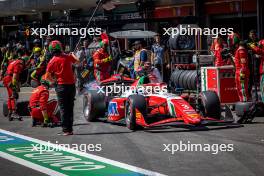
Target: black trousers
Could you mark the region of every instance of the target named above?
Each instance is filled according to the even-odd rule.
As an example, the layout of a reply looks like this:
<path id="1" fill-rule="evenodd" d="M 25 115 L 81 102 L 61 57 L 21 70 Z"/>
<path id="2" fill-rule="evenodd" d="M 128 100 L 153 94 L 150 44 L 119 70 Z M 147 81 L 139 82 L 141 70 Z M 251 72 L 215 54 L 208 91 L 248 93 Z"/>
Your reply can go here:
<path id="1" fill-rule="evenodd" d="M 62 123 L 62 128 L 63 132 L 72 132 L 73 130 L 73 119 L 74 113 L 73 111 L 74 107 L 74 103 L 76 91 L 75 84 L 71 84 L 73 85 L 57 85 L 56 90 L 58 101 L 59 106 L 61 115 Z"/>

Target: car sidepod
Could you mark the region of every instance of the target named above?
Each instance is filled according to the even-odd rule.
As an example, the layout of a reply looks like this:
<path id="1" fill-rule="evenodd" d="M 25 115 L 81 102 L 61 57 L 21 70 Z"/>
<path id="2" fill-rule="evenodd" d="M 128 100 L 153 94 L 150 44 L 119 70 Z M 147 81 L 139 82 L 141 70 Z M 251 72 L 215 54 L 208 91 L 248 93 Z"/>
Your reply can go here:
<path id="1" fill-rule="evenodd" d="M 168 98 L 167 100 L 168 104 L 168 108 L 171 116 L 181 120 L 185 122 L 184 123 L 193 125 L 197 125 L 200 124 L 201 120 L 201 118 L 200 114 L 197 113 L 189 103 L 180 97 L 176 97 L 178 98 Z"/>

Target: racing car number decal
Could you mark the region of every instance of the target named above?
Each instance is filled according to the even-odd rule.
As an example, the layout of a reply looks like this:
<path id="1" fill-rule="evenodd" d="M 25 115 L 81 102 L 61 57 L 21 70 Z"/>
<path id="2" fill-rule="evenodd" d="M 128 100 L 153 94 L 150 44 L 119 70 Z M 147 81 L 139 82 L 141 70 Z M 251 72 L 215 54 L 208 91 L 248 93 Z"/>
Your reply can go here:
<path id="1" fill-rule="evenodd" d="M 117 107 L 117 105 L 118 107 L 117 102 L 110 102 L 108 108 L 108 115 L 111 116 L 118 116 L 119 114 Z"/>

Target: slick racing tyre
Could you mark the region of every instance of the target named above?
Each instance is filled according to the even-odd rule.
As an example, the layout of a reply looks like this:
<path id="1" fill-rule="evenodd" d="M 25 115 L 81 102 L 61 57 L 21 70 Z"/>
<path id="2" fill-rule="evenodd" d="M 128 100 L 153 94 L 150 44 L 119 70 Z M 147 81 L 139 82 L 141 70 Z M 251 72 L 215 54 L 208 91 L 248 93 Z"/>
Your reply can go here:
<path id="1" fill-rule="evenodd" d="M 205 92 L 201 92 L 200 97 L 201 97 L 202 113 L 204 117 L 208 117 L 218 119 L 222 118 L 221 117 L 221 106 L 219 98 L 217 94 L 213 91 L 203 91 Z"/>
<path id="2" fill-rule="evenodd" d="M 197 71 L 194 71 L 190 78 L 190 82 L 189 86 L 191 89 L 192 90 L 196 90 L 197 88 L 197 84 L 198 76 Z"/>
<path id="3" fill-rule="evenodd" d="M 186 70 L 184 70 L 180 76 L 179 79 L 178 84 L 179 82 L 179 87 L 184 89 L 184 85 L 183 84 L 185 80 L 183 79 L 185 79 L 185 75 L 186 75 L 188 71 Z"/>
<path id="4" fill-rule="evenodd" d="M 176 71 L 175 71 L 171 74 L 170 81 L 170 85 L 169 83 L 170 87 L 171 88 L 175 88 L 176 86 L 174 81 L 175 77 L 176 76 L 178 72 Z"/>
<path id="5" fill-rule="evenodd" d="M 17 110 L 17 114 L 20 116 L 30 116 L 30 113 L 28 109 L 29 101 L 18 101 L 16 105 Z"/>
<path id="6" fill-rule="evenodd" d="M 190 77 L 192 73 L 192 71 L 188 71 L 185 75 L 184 77 L 183 86 L 184 88 L 190 90 L 190 87 L 188 86 L 188 82 L 190 82 Z"/>
<path id="7" fill-rule="evenodd" d="M 244 115 L 250 111 L 250 107 L 254 104 L 251 102 L 237 102 L 235 106 L 235 111 L 237 116 L 240 117 L 244 116 Z"/>
<path id="8" fill-rule="evenodd" d="M 7 117 L 8 115 L 8 108 L 6 100 L 4 103 L 3 101 L 3 113 L 4 117 Z"/>
<path id="9" fill-rule="evenodd" d="M 127 98 L 129 99 L 126 101 L 125 112 L 125 120 L 127 128 L 133 131 L 138 130 L 140 126 L 136 124 L 136 108 L 145 118 L 146 112 L 146 101 L 144 97 L 145 96 L 139 95 L 133 95 Z"/>
<path id="10" fill-rule="evenodd" d="M 20 116 L 30 116 L 30 113 L 28 109 L 29 102 L 27 101 L 19 101 L 18 103 L 17 101 L 16 107 L 17 105 L 16 109 L 17 107 L 17 114 Z M 8 109 L 7 102 L 4 102 L 3 105 L 3 114 L 6 118 L 8 115 Z"/>
<path id="11" fill-rule="evenodd" d="M 89 91 L 84 95 L 83 100 L 83 111 L 85 119 L 89 122 L 91 122 L 95 121 L 100 117 L 105 115 L 106 104 L 105 101 L 105 96 L 102 94 L 98 94 L 96 90 L 95 91 L 91 90 L 93 91 Z"/>
<path id="12" fill-rule="evenodd" d="M 251 117 L 251 113 L 253 109 L 254 107 L 255 109 L 255 106 L 253 102 L 237 102 L 235 106 L 235 112 L 237 117 L 236 121 L 239 123 L 247 123 L 245 122 L 249 119 L 250 117 L 250 119 L 255 117 Z"/>
<path id="13" fill-rule="evenodd" d="M 196 90 L 197 88 L 196 83 L 197 85 L 198 74 L 197 76 L 197 71 L 193 70 L 175 70 L 172 74 L 170 80 L 172 89 L 181 88 L 188 90 Z"/>

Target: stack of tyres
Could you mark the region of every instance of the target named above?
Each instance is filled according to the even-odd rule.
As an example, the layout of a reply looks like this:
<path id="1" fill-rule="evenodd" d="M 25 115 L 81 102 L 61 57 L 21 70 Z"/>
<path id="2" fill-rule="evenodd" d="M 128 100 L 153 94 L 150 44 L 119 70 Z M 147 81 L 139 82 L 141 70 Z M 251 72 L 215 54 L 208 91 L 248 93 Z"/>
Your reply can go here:
<path id="1" fill-rule="evenodd" d="M 177 70 L 173 72 L 170 79 L 171 85 L 173 89 L 180 88 L 179 83 L 178 85 L 180 76 L 184 71 L 185 70 Z"/>
<path id="2" fill-rule="evenodd" d="M 187 90 L 196 90 L 197 86 L 196 87 L 198 76 L 196 70 L 175 70 L 172 74 L 170 80 L 172 88 L 177 89 L 177 88 L 181 88 Z"/>

